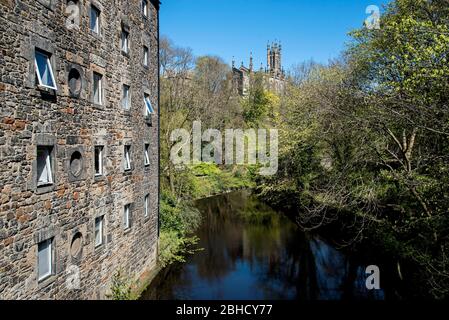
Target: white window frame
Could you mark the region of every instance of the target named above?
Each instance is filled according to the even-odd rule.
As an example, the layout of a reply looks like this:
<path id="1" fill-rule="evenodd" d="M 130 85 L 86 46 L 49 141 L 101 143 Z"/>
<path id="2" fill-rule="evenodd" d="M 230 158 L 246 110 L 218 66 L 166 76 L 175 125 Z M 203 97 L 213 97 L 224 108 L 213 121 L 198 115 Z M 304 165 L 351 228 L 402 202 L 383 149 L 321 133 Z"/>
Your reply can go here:
<path id="1" fill-rule="evenodd" d="M 147 194 L 146 196 L 145 194 L 144 201 L 144 217 L 148 217 L 149 215 L 149 194 Z"/>
<path id="2" fill-rule="evenodd" d="M 103 167 L 103 153 L 104 147 L 102 146 L 95 146 L 94 149 L 94 164 L 95 176 L 103 176 L 104 172 Z M 97 162 L 97 155 L 98 157 L 98 173 L 95 167 L 95 163 Z M 98 154 L 97 154 L 96 150 L 99 150 Z"/>
<path id="3" fill-rule="evenodd" d="M 48 146 L 39 146 L 37 147 L 36 156 L 36 165 L 37 185 L 38 187 L 52 185 L 54 182 L 53 176 L 52 159 L 52 148 L 54 147 Z M 44 168 L 45 168 L 47 177 L 46 181 L 41 181 L 40 178 L 38 169 L 39 167 L 39 154 L 38 156 L 39 149 L 45 150 L 46 151 Z"/>
<path id="4" fill-rule="evenodd" d="M 99 35 L 100 35 L 100 18 L 101 12 L 96 6 L 92 5 L 91 4 L 90 11 L 90 23 L 89 28 L 95 33 Z M 92 28 L 92 13 L 95 12 L 95 25 L 93 29 Z"/>
<path id="5" fill-rule="evenodd" d="M 144 56 L 144 65 L 146 68 L 149 64 L 149 48 L 147 46 L 143 46 Z"/>
<path id="6" fill-rule="evenodd" d="M 103 103 L 103 75 L 99 74 L 101 73 L 93 72 L 93 84 L 92 82 L 93 88 L 93 101 L 95 104 L 102 105 Z M 95 86 L 96 76 L 98 76 L 98 83 L 97 87 L 98 93 L 98 101 L 95 100 Z"/>
<path id="7" fill-rule="evenodd" d="M 145 166 L 149 166 L 150 165 L 150 161 L 149 150 L 150 146 L 149 144 L 145 144 L 144 147 L 144 164 Z"/>
<path id="8" fill-rule="evenodd" d="M 35 50 L 35 60 L 34 58 L 36 72 L 38 80 L 38 82 L 40 86 L 54 90 L 57 90 L 56 82 L 55 79 L 51 63 L 51 54 L 44 52 L 40 50 Z M 43 83 L 43 81 L 40 74 L 40 70 L 37 61 L 37 55 L 45 56 L 46 60 L 46 64 L 50 74 L 50 77 L 53 83 L 53 86 L 48 85 Z"/>
<path id="9" fill-rule="evenodd" d="M 129 229 L 130 227 L 130 210 L 131 205 L 129 204 L 128 204 L 124 206 L 123 217 L 123 226 L 125 230 Z"/>
<path id="10" fill-rule="evenodd" d="M 95 247 L 99 247 L 99 246 L 103 245 L 104 241 L 103 237 L 104 233 L 104 216 L 100 216 L 95 218 L 94 227 L 94 235 Z M 99 242 L 97 239 L 97 231 L 99 234 Z M 97 221 L 98 223 L 98 231 L 97 228 Z"/>
<path id="11" fill-rule="evenodd" d="M 123 84 L 122 87 L 122 105 L 123 109 L 128 110 L 130 110 L 130 91 L 131 89 L 129 85 Z"/>
<path id="12" fill-rule="evenodd" d="M 148 0 L 142 0 L 142 14 L 146 17 L 148 17 Z"/>
<path id="13" fill-rule="evenodd" d="M 46 279 L 52 275 L 53 273 L 53 238 L 51 238 L 38 243 L 37 265 L 38 271 L 37 270 L 38 276 L 38 281 L 41 281 Z M 48 255 L 46 263 L 48 270 L 45 274 L 41 274 L 41 271 L 39 267 L 41 258 L 42 258 L 40 252 L 43 251 L 38 248 L 42 245 L 47 245 L 46 250 L 48 250 Z"/>
<path id="14" fill-rule="evenodd" d="M 149 116 L 154 113 L 154 108 L 152 106 L 149 95 L 148 94 L 144 94 L 144 100 L 145 112 L 145 116 Z"/>
<path id="15" fill-rule="evenodd" d="M 121 37 L 121 49 L 124 53 L 128 54 L 129 52 L 129 36 L 130 36 L 129 32 L 122 28 Z"/>
<path id="16" fill-rule="evenodd" d="M 131 146 L 129 145 L 125 145 L 124 148 L 124 170 L 127 171 L 131 170 L 131 154 L 130 156 L 131 150 Z"/>

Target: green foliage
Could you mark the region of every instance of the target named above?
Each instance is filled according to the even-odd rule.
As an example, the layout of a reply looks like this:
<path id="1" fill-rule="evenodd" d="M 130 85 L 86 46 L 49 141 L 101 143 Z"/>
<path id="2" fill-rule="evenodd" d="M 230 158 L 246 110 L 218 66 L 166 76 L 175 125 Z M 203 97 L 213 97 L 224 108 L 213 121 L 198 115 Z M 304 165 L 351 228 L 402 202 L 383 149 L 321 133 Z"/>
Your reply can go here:
<path id="1" fill-rule="evenodd" d="M 371 81 L 376 81 L 380 89 L 390 91 L 390 94 L 401 93 L 405 99 L 410 99 L 417 103 L 430 104 L 441 98 L 449 88 L 449 67 L 447 55 L 449 48 L 449 26 L 448 22 L 449 10 L 447 4 L 441 1 L 413 0 L 398 0 L 391 3 L 381 22 L 381 30 L 375 30 L 362 29 L 355 31 L 353 35 L 357 41 L 350 52 L 356 56 L 357 62 L 367 73 L 366 80 Z M 362 71 L 359 67 L 358 71 Z"/>
<path id="2" fill-rule="evenodd" d="M 194 165 L 191 167 L 192 173 L 193 175 L 198 176 L 209 176 L 218 175 L 222 172 L 221 171 L 216 164 L 212 163 L 201 162 L 201 163 Z"/>
<path id="3" fill-rule="evenodd" d="M 185 235 L 193 232 L 201 224 L 201 215 L 199 211 L 186 201 L 179 201 L 171 194 L 167 191 L 163 191 L 162 194 L 160 204 L 160 218 L 161 230 L 168 230 L 176 232 L 181 235 Z"/>
<path id="4" fill-rule="evenodd" d="M 195 165 L 190 166 L 188 170 L 191 174 L 190 178 L 191 190 L 190 196 L 195 199 L 197 199 L 234 190 L 253 187 L 253 184 L 251 176 L 251 168 L 244 166 L 224 166 L 220 168 L 219 166 L 213 163 L 200 163 Z"/>
<path id="5" fill-rule="evenodd" d="M 167 229 L 169 230 L 162 230 L 160 234 L 159 245 L 159 264 L 162 268 L 176 262 L 185 262 L 185 256 L 189 254 L 193 254 L 200 249 L 192 249 L 199 241 L 198 237 L 194 236 L 190 237 L 180 236 L 178 232 L 174 231 Z"/>
<path id="6" fill-rule="evenodd" d="M 449 246 L 447 209 L 449 205 L 449 65 L 447 55 L 449 51 L 449 6 L 445 0 L 397 0 L 391 2 L 382 16 L 380 30 L 359 29 L 352 33 L 354 40 L 340 61 L 336 61 L 327 66 L 312 65 L 301 69 L 303 73 L 292 78 L 301 80 L 289 84 L 280 102 L 279 114 L 275 115 L 275 123 L 280 132 L 279 171 L 275 177 L 259 177 L 257 183 L 259 194 L 274 205 L 296 212 L 298 223 L 305 228 L 315 228 L 339 220 L 348 226 L 349 242 L 358 243 L 371 240 L 400 264 L 413 265 L 414 272 L 408 273 L 408 281 L 424 288 L 420 294 L 441 298 L 449 296 Z M 264 112 L 254 112 L 250 120 L 259 117 Z"/>
<path id="7" fill-rule="evenodd" d="M 160 224 L 161 224 L 159 244 L 159 266 L 164 267 L 175 262 L 184 262 L 185 256 L 193 253 L 197 250 L 191 249 L 198 243 L 198 238 L 191 235 L 199 226 L 201 222 L 201 213 L 187 201 L 178 201 L 174 195 L 165 190 L 162 193 L 160 205 Z"/>
<path id="8" fill-rule="evenodd" d="M 252 80 L 251 85 L 249 92 L 249 96 L 242 99 L 243 113 L 242 115 L 245 122 L 249 127 L 259 127 L 264 123 L 268 116 L 273 116 L 274 110 L 277 110 L 278 99 L 276 95 L 264 89 L 264 80 L 262 75 L 256 74 Z"/>
<path id="9" fill-rule="evenodd" d="M 132 281 L 124 276 L 122 271 L 118 270 L 112 277 L 110 290 L 111 292 L 108 297 L 113 300 L 135 300 L 135 297 L 132 292 Z"/>

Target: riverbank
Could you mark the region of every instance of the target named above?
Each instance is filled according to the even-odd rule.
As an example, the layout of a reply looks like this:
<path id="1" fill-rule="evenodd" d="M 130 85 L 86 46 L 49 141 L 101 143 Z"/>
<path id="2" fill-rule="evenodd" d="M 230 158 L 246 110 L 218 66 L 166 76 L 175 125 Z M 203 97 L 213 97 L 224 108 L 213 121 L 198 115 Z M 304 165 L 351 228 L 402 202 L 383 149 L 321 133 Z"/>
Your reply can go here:
<path id="1" fill-rule="evenodd" d="M 163 187 L 161 200 L 160 215 L 160 233 L 159 262 L 163 268 L 171 263 L 184 261 L 186 255 L 192 254 L 190 248 L 198 242 L 197 238 L 191 235 L 199 226 L 201 222 L 201 215 L 192 203 L 196 200 L 206 198 L 211 196 L 245 188 L 249 188 L 254 186 L 251 178 L 252 172 L 250 169 L 243 167 L 221 167 L 212 163 L 201 163 L 181 169 L 180 175 L 183 181 L 177 183 L 183 187 L 179 190 L 172 190 L 167 187 Z"/>

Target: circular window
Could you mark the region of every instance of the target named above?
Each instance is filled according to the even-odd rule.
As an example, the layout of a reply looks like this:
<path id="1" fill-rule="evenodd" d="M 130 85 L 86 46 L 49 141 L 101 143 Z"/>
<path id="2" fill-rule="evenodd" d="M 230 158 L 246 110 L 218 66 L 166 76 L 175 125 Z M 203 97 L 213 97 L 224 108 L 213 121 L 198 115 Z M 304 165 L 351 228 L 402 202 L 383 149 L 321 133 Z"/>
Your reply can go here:
<path id="1" fill-rule="evenodd" d="M 70 93 L 74 96 L 79 96 L 81 89 L 81 76 L 78 70 L 74 68 L 72 68 L 69 73 L 69 87 Z"/>
<path id="2" fill-rule="evenodd" d="M 79 232 L 78 232 L 73 236 L 71 244 L 70 253 L 72 256 L 73 257 L 78 257 L 81 251 L 82 245 L 82 234 Z"/>
<path id="3" fill-rule="evenodd" d="M 80 152 L 78 151 L 76 151 L 72 153 L 70 161 L 70 170 L 71 174 L 75 177 L 77 177 L 81 174 L 82 170 L 83 163 L 82 162 L 82 156 Z"/>

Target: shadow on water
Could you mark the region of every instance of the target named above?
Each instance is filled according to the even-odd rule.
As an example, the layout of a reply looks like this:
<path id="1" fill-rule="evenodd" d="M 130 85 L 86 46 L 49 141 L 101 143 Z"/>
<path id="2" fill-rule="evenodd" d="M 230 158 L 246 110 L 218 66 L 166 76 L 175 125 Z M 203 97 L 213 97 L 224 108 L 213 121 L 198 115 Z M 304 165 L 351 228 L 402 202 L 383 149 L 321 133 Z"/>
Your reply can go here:
<path id="1" fill-rule="evenodd" d="M 354 260 L 335 249 L 320 237 L 303 233 L 288 219 L 283 215 L 274 211 L 245 190 L 198 201 L 197 206 L 203 214 L 203 223 L 197 233 L 200 239 L 198 246 L 205 249 L 188 258 L 186 263 L 173 265 L 161 271 L 142 295 L 142 299 L 184 299 L 188 300 L 205 299 L 236 299 L 275 300 L 279 299 L 316 300 L 367 299 L 385 299 L 384 290 L 367 290 L 365 284 L 366 279 L 365 266 L 358 265 Z"/>

